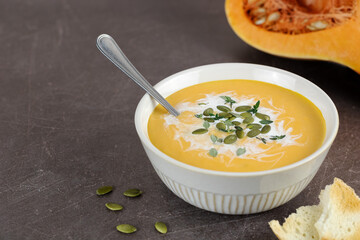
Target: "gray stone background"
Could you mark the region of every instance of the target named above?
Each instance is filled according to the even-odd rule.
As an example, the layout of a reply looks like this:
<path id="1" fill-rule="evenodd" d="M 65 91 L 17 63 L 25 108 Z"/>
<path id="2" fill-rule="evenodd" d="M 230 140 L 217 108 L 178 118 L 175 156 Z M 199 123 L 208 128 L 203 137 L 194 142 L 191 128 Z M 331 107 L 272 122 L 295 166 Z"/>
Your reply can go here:
<path id="1" fill-rule="evenodd" d="M 207 0 L 181 0 L 177 1 L 159 0 L 0 0 L 0 239 L 11 240 L 85 239 L 89 240 L 134 239 L 276 239 L 267 224 L 272 218 L 281 220 L 302 205 L 317 204 L 319 191 L 335 177 L 340 177 L 359 193 L 360 188 L 359 141 L 360 124 L 359 75 L 346 67 L 334 63 L 314 61 L 304 61 L 281 58 L 261 52 L 245 44 L 232 32 L 225 17 L 223 1 Z M 245 216 L 227 216 L 204 211 L 194 207 L 179 199 L 164 186 L 152 168 L 136 134 L 133 121 L 135 107 L 144 92 L 105 59 L 95 47 L 95 38 L 103 32 L 113 36 L 127 55 L 152 84 L 178 71 L 205 64 L 224 62 L 243 62 L 263 64 L 288 70 L 309 79 L 328 93 L 338 107 L 340 118 L 339 133 L 324 163 L 315 178 L 301 194 L 285 205 L 264 213 Z M 134 234 L 127 236 L 116 231 L 115 226 L 125 222 L 137 226 L 139 230 Z M 144 191 L 143 197 L 128 200 L 121 193 L 129 187 L 138 187 Z M 116 186 L 112 194 L 100 198 L 95 195 L 95 190 L 103 184 Z M 154 230 L 153 223 L 160 220 L 166 222 L 170 228 L 168 234 L 162 236 Z M 121 202 L 125 208 L 120 213 L 109 212 L 103 205 L 109 201 Z"/>

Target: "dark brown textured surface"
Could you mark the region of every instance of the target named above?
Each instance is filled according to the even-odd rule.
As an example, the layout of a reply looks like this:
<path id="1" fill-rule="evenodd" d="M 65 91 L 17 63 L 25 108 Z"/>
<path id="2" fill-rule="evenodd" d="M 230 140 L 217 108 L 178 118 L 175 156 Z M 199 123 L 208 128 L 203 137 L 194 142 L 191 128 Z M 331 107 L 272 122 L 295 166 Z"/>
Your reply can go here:
<path id="1" fill-rule="evenodd" d="M 347 68 L 333 63 L 291 60 L 272 56 L 253 49 L 237 38 L 228 25 L 224 13 L 223 1 L 193 0 L 172 1 L 164 0 L 141 1 L 137 0 L 54 0 L 0 0 L 0 239 L 27 239 L 31 240 L 60 239 L 175 239 L 276 239 L 267 224 L 270 219 L 282 219 L 302 205 L 317 203 L 317 196 L 322 188 L 338 176 L 360 193 L 360 147 L 360 120 L 359 75 Z M 138 139 L 133 123 L 134 109 L 144 92 L 102 56 L 95 46 L 95 38 L 102 33 L 108 33 L 114 37 L 127 55 L 153 85 L 167 76 L 184 69 L 205 64 L 223 62 L 246 62 L 263 64 L 278 67 L 301 75 L 318 85 L 332 98 L 338 108 L 340 116 L 339 134 L 324 163 L 312 182 L 300 195 L 282 207 L 260 214 L 245 216 L 230 216 L 215 214 L 198 209 L 179 199 L 164 186 L 152 168 Z M 115 226 L 121 223 L 129 223 L 138 227 L 138 232 L 127 237 L 116 231 Z M 139 199 L 126 199 L 121 193 L 129 187 L 138 187 L 145 192 Z M 107 196 L 97 197 L 94 191 L 103 184 L 116 186 L 114 192 Z M 117 213 L 107 211 L 104 205 L 108 200 L 124 204 L 124 210 Z M 153 224 L 160 220 L 166 222 L 170 229 L 164 237 L 155 231 Z"/>

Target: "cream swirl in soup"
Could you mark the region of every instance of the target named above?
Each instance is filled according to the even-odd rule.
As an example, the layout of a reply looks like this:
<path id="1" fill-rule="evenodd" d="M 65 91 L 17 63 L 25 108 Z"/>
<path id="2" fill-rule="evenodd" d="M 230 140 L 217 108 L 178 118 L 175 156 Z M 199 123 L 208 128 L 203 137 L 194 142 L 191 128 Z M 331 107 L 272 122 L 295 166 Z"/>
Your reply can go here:
<path id="1" fill-rule="evenodd" d="M 166 154 L 182 162 L 195 166 L 211 170 L 245 172 L 271 169 L 287 165 L 300 160 L 315 151 L 321 144 L 325 135 L 325 123 L 320 111 L 314 104 L 301 95 L 285 88 L 263 82 L 246 80 L 225 80 L 204 83 L 188 87 L 173 94 L 167 98 L 181 114 L 175 118 L 158 105 L 150 117 L 148 125 L 148 131 L 150 139 L 155 146 Z"/>

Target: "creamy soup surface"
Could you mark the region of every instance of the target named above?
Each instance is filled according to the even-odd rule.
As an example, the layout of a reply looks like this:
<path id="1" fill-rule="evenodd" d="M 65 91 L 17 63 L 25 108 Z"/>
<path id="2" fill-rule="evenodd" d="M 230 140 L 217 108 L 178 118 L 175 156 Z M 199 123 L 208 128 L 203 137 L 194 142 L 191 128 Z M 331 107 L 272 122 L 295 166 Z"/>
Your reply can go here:
<path id="1" fill-rule="evenodd" d="M 155 108 L 149 119 L 148 126 L 149 137 L 154 146 L 167 155 L 181 162 L 194 166 L 206 169 L 231 172 L 248 172 L 268 170 L 288 165 L 300 160 L 316 151 L 321 145 L 325 136 L 325 121 L 320 111 L 313 103 L 303 96 L 290 90 L 271 84 L 258 81 L 246 80 L 222 80 L 203 83 L 185 88 L 171 95 L 167 99 L 181 114 L 177 117 L 171 116 L 160 104 Z"/>

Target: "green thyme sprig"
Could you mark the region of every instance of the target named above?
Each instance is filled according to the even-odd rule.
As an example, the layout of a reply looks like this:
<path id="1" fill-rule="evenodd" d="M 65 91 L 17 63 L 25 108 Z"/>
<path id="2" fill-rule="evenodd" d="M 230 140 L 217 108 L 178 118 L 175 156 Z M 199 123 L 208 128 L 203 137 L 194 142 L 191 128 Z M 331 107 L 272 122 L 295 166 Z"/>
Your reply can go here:
<path id="1" fill-rule="evenodd" d="M 235 101 L 230 97 L 228 96 L 220 96 L 220 99 L 221 97 L 224 101 L 225 99 L 225 104 L 228 103 L 229 103 L 231 108 L 232 108 L 232 105 L 237 102 Z"/>
<path id="2" fill-rule="evenodd" d="M 252 109 L 251 109 L 246 112 L 249 112 L 255 114 L 258 112 L 258 109 L 260 105 L 260 100 L 258 100 L 255 105 L 253 105 Z"/>
<path id="3" fill-rule="evenodd" d="M 218 137 L 214 135 L 210 135 L 210 139 L 212 143 L 217 145 L 222 144 L 232 144 L 246 136 L 250 138 L 255 138 L 266 144 L 268 140 L 260 135 L 263 134 L 267 134 L 271 129 L 271 125 L 273 122 L 268 115 L 258 112 L 260 104 L 260 100 L 256 102 L 253 106 L 245 105 L 232 108 L 234 103 L 237 102 L 228 96 L 220 96 L 225 102 L 225 104 L 229 104 L 231 108 L 220 105 L 215 107 L 219 112 L 210 107 L 206 108 L 203 112 L 194 116 L 204 120 L 202 127 L 203 127 L 192 132 L 193 134 L 198 135 L 208 133 L 211 126 L 215 126 L 218 131 L 225 132 L 228 134 L 224 139 Z M 213 157 L 215 157 L 219 154 L 215 148 L 211 148 L 208 154 Z M 235 152 L 238 157 L 246 152 L 246 148 L 240 148 Z M 278 140 L 283 139 L 286 135 L 282 135 L 278 136 L 271 136 L 269 140 Z M 255 118 L 260 119 L 259 123 L 254 123 Z M 245 133 L 245 129 L 250 129 L 247 133 Z M 208 105 L 201 103 L 198 105 Z M 237 118 L 240 120 L 235 120 Z"/>

